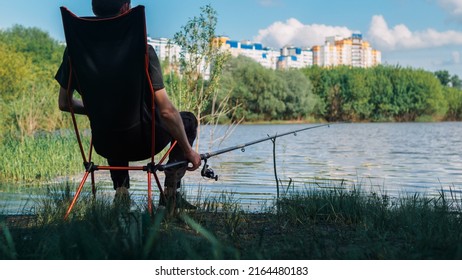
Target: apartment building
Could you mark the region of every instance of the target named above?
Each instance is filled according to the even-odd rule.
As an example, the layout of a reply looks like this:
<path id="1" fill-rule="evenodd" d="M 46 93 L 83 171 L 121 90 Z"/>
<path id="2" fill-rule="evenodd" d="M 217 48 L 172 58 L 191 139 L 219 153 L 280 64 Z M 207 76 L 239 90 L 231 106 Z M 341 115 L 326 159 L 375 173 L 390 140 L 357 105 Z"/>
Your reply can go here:
<path id="1" fill-rule="evenodd" d="M 277 63 L 280 55 L 280 51 L 272 50 L 274 49 L 264 47 L 261 43 L 253 43 L 249 41 L 236 41 L 230 40 L 226 37 L 222 37 L 222 41 L 226 41 L 222 46 L 223 49 L 229 51 L 232 56 L 236 57 L 242 55 L 250 58 L 254 60 L 263 66 L 272 69 L 276 69 Z"/>
<path id="2" fill-rule="evenodd" d="M 300 48 L 292 46 L 285 46 L 281 48 L 279 58 L 278 57 L 277 69 L 301 68 L 307 67 L 313 65 L 313 51 L 309 48 Z"/>
<path id="3" fill-rule="evenodd" d="M 165 38 L 152 38 L 148 37 L 147 40 L 148 44 L 152 46 L 156 52 L 157 55 L 160 61 L 164 61 L 166 60 L 169 62 L 168 69 L 164 69 L 164 71 L 169 71 L 180 72 L 178 63 L 182 52 L 182 48 L 178 45 L 174 43 L 169 39 Z M 208 79 L 210 75 L 210 67 L 206 63 L 204 58 L 198 66 L 198 71 L 201 72 L 204 78 Z M 187 60 L 188 58 L 188 54 L 185 54 Z"/>
<path id="4" fill-rule="evenodd" d="M 362 34 L 353 34 L 348 38 L 344 38 L 337 36 L 326 37 L 324 45 L 319 45 L 308 48 L 302 48 L 289 45 L 285 46 L 279 50 L 275 50 L 264 46 L 260 43 L 255 43 L 248 41 L 235 41 L 226 36 L 220 36 L 215 38 L 212 43 L 225 51 L 229 51 L 232 56 L 236 57 L 242 55 L 251 58 L 263 66 L 270 69 L 278 69 L 301 68 L 317 65 L 323 67 L 333 67 L 343 65 L 366 68 L 381 64 L 381 52 L 372 48 L 368 42 L 363 40 Z M 154 39 L 148 38 L 148 43 L 153 46 L 161 60 L 167 59 L 172 62 L 176 62 L 180 56 L 181 48 L 174 44 L 170 43 L 168 39 L 163 38 L 159 39 Z"/>
<path id="5" fill-rule="evenodd" d="M 312 50 L 313 52 L 313 64 L 324 67 L 333 67 L 341 65 L 345 65 L 355 67 L 361 67 L 366 68 L 375 66 L 381 64 L 381 52 L 372 48 L 368 42 L 364 41 L 361 34 L 352 34 L 352 36 L 348 38 L 343 38 L 336 36 L 327 37 L 324 45 L 318 46 L 313 46 Z"/>
<path id="6" fill-rule="evenodd" d="M 157 55 L 161 61 L 164 60 L 168 59 L 171 63 L 177 62 L 179 60 L 181 51 L 181 47 L 173 43 L 170 39 L 164 38 L 152 38 L 148 37 L 147 40 L 148 44 L 152 46 L 156 52 Z"/>

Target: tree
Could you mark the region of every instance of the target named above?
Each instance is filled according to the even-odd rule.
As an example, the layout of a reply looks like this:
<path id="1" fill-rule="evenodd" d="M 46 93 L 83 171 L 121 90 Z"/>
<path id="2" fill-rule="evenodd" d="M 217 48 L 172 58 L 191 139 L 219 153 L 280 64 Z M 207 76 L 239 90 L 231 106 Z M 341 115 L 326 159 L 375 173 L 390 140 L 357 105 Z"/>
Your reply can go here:
<path id="1" fill-rule="evenodd" d="M 24 92 L 29 85 L 31 78 L 35 74 L 32 70 L 32 63 L 22 54 L 16 52 L 1 42 L 0 43 L 0 99 L 3 99 L 6 103 L 16 98 L 22 92 Z"/>
<path id="2" fill-rule="evenodd" d="M 52 131 L 70 125 L 69 119 L 60 112 L 56 103 L 59 86 L 53 79 L 62 56 L 63 47 L 48 36 L 48 34 L 36 28 L 26 28 L 19 25 L 12 28 L 0 31 L 0 137 L 7 135 L 22 138 L 33 135 L 38 131 Z"/>
<path id="3" fill-rule="evenodd" d="M 222 84 L 218 91 L 220 96 L 225 96 L 230 95 L 229 102 L 230 106 L 235 107 L 234 115 L 228 114 L 229 118 L 234 121 L 241 120 L 255 120 L 258 118 L 253 111 L 254 97 L 244 80 L 247 71 L 251 72 L 259 66 L 257 64 L 247 57 L 239 56 L 239 57 L 230 59 L 225 65 L 222 80 Z"/>
<path id="4" fill-rule="evenodd" d="M 228 53 L 221 50 L 220 46 L 213 43 L 216 36 L 215 32 L 217 21 L 217 14 L 210 4 L 201 8 L 201 14 L 189 20 L 182 30 L 178 32 L 174 35 L 174 42 L 182 48 L 181 56 L 179 60 L 181 73 L 177 81 L 171 81 L 176 83 L 173 87 L 177 96 L 177 106 L 182 110 L 193 111 L 201 124 L 206 118 L 210 122 L 214 122 L 222 116 L 224 111 L 230 110 L 223 104 L 217 104 L 217 90 L 221 77 L 223 66 L 228 58 Z M 207 108 L 210 108 L 209 114 L 203 115 Z M 203 76 L 204 73 L 209 73 L 208 77 Z M 199 146 L 198 140 L 195 147 Z M 198 129 L 200 132 L 200 125 Z"/>
<path id="5" fill-rule="evenodd" d="M 317 99 L 317 103 L 316 108 L 313 113 L 318 118 L 327 118 L 327 110 L 328 106 L 327 101 L 327 89 L 329 86 L 329 76 L 327 73 L 325 68 L 322 68 L 316 65 L 313 66 L 305 68 L 301 70 L 304 75 L 307 76 L 312 86 L 312 92 L 316 99 Z"/>
<path id="6" fill-rule="evenodd" d="M 392 68 L 383 66 L 378 66 L 369 70 L 372 72 L 369 84 L 371 91 L 371 97 L 370 101 L 372 108 L 371 116 L 371 120 L 376 121 L 389 121 L 393 120 L 393 109 L 391 101 L 393 97 L 393 86 L 390 77 L 390 72 L 393 71 Z"/>
<path id="7" fill-rule="evenodd" d="M 61 60 L 64 47 L 55 40 L 50 37 L 48 33 L 41 30 L 35 27 L 27 28 L 20 25 L 16 25 L 4 31 L 0 31 L 0 40 L 9 46 L 14 51 L 25 55 L 38 67 L 43 67 L 45 68 L 50 65 L 58 64 Z"/>
<path id="8" fill-rule="evenodd" d="M 243 119 L 246 121 L 253 121 L 264 120 L 266 121 L 291 118 L 290 114 L 295 114 L 300 115 L 301 109 L 296 107 L 295 103 L 298 99 L 292 91 L 298 90 L 298 86 L 295 81 L 291 81 L 283 73 L 265 68 L 253 60 L 243 56 L 231 59 L 225 68 L 224 75 L 224 82 L 221 91 L 231 92 L 231 96 L 229 102 L 234 105 L 239 105 L 232 118 Z M 305 82 L 309 84 L 308 80 L 301 75 Z M 302 91 L 296 93 L 302 95 Z M 310 91 L 309 85 L 307 90 Z"/>
<path id="9" fill-rule="evenodd" d="M 455 88 L 445 88 L 444 90 L 444 94 L 445 98 L 447 101 L 448 105 L 448 109 L 445 118 L 446 120 L 453 121 L 462 120 L 462 91 Z"/>
<path id="10" fill-rule="evenodd" d="M 457 89 L 462 90 L 462 80 L 457 76 L 459 75 L 453 75 L 451 78 L 450 82 L 452 87 Z"/>
<path id="11" fill-rule="evenodd" d="M 284 85 L 286 93 L 284 101 L 285 105 L 285 110 L 281 116 L 283 119 L 292 120 L 300 120 L 312 115 L 315 115 L 320 102 L 318 97 L 311 92 L 313 88 L 309 79 L 299 70 L 288 70 L 284 71 L 277 71 L 276 73 L 279 78 L 279 81 Z"/>
<path id="12" fill-rule="evenodd" d="M 339 72 L 340 85 L 342 98 L 343 99 L 341 119 L 352 121 L 369 119 L 372 111 L 372 107 L 370 101 L 371 95 L 370 88 L 368 84 L 368 72 L 361 68 L 351 68 L 343 66 L 344 67 L 339 67 L 334 70 Z"/>
<path id="13" fill-rule="evenodd" d="M 439 70 L 434 73 L 435 75 L 439 80 L 442 86 L 448 86 L 451 81 L 449 72 L 446 70 Z"/>

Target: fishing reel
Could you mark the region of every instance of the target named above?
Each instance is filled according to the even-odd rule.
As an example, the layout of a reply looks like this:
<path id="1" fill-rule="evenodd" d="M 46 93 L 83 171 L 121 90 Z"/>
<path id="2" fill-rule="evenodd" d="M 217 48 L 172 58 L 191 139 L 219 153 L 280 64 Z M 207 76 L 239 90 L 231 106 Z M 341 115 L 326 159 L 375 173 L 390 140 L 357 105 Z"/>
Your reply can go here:
<path id="1" fill-rule="evenodd" d="M 214 171 L 210 168 L 209 169 L 209 165 L 207 165 L 207 159 L 204 159 L 204 165 L 201 171 L 201 176 L 205 178 L 212 179 L 214 179 L 216 182 L 218 179 L 218 175 L 215 175 Z"/>

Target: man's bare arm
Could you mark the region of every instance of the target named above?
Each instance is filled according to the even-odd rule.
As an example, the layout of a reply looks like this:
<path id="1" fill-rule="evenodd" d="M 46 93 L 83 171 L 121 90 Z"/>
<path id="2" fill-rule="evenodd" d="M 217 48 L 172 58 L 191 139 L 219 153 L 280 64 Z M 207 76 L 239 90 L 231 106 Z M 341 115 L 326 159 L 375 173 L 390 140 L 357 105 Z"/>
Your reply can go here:
<path id="1" fill-rule="evenodd" d="M 59 93 L 58 103 L 60 111 L 70 112 L 67 90 L 65 88 L 61 87 Z M 74 98 L 73 97 L 74 90 L 71 95 L 72 97 L 72 104 L 74 111 L 75 115 L 76 114 L 86 115 L 86 111 L 84 107 L 83 102 Z"/>
<path id="2" fill-rule="evenodd" d="M 198 169 L 201 164 L 201 159 L 199 154 L 195 151 L 192 148 L 188 141 L 187 137 L 181 117 L 178 111 L 171 102 L 169 98 L 165 89 L 162 89 L 155 92 L 155 99 L 156 105 L 159 109 L 161 117 L 165 124 L 168 131 L 172 136 L 172 137 L 178 141 L 178 145 L 181 147 L 184 152 L 187 160 L 193 165 L 187 169 L 191 171 Z"/>

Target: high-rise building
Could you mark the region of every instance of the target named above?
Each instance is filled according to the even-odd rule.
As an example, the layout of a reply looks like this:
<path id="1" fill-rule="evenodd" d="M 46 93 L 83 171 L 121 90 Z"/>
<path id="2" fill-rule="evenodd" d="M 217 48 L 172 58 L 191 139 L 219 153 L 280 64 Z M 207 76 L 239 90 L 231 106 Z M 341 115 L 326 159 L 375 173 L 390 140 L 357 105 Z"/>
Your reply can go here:
<path id="1" fill-rule="evenodd" d="M 361 34 L 352 34 L 352 36 L 348 38 L 342 38 L 337 36 L 327 37 L 324 45 L 320 46 L 315 46 L 312 48 L 313 52 L 313 61 L 314 65 L 318 65 L 324 67 L 333 67 L 341 65 L 345 65 L 355 67 L 361 67 L 365 68 L 375 66 L 381 63 L 381 52 L 373 49 L 367 41 L 364 41 Z"/>

